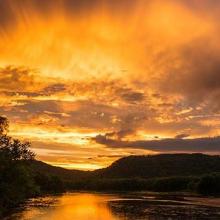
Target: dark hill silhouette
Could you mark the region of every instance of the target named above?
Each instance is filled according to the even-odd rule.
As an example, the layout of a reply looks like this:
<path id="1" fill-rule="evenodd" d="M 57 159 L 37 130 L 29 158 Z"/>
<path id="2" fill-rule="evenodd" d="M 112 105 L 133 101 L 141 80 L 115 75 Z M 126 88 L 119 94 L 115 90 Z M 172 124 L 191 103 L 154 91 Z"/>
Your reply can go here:
<path id="1" fill-rule="evenodd" d="M 31 161 L 28 161 L 29 165 L 29 167 L 31 170 L 33 174 L 52 175 L 58 176 L 60 178 L 64 181 L 74 181 L 78 179 L 82 179 L 88 177 L 91 173 L 91 171 L 90 171 L 71 170 L 63 168 L 50 165 L 41 161 L 35 160 Z"/>
<path id="2" fill-rule="evenodd" d="M 131 156 L 122 158 L 116 161 L 110 166 L 106 168 L 99 170 L 94 171 L 94 175 L 104 178 L 132 178 L 136 177 L 147 178 L 163 177 L 180 176 L 197 176 L 214 172 L 220 172 L 220 156 L 213 156 L 201 154 L 159 154 L 161 155 L 138 156 Z"/>
<path id="3" fill-rule="evenodd" d="M 52 166 L 40 161 L 32 161 L 30 166 L 33 172 L 36 172 L 47 175 L 51 175 L 52 174 L 58 176 L 65 181 L 76 181 L 84 179 L 111 178 L 136 178 L 136 177 L 149 179 L 148 178 L 166 177 L 179 176 L 198 176 L 202 175 L 216 172 L 220 172 L 220 156 L 213 156 L 202 154 L 158 154 L 160 155 L 136 156 L 131 156 L 122 158 L 112 163 L 109 167 L 93 171 L 88 171 L 70 170 L 58 167 Z"/>

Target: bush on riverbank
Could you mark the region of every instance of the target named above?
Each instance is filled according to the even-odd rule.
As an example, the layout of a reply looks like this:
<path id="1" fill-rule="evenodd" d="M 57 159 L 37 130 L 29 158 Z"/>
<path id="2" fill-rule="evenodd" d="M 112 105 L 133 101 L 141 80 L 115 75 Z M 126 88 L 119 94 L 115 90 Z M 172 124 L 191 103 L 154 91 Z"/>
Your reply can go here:
<path id="1" fill-rule="evenodd" d="M 137 178 L 121 179 L 117 178 L 113 179 L 89 179 L 81 181 L 71 182 L 66 182 L 66 186 L 68 190 L 83 190 L 106 191 L 143 191 L 166 192 L 187 192 L 198 193 L 202 195 L 209 195 L 220 196 L 220 174 L 213 174 L 197 177 L 192 176 L 186 177 L 175 177 L 155 178 L 149 179 Z"/>
<path id="2" fill-rule="evenodd" d="M 197 188 L 198 193 L 205 195 L 209 195 L 218 196 L 220 195 L 220 174 L 218 173 L 212 173 L 214 174 L 205 175 L 202 177 L 198 183 Z"/>
<path id="3" fill-rule="evenodd" d="M 103 191 L 110 190 L 115 191 L 113 190 L 120 191 L 138 191 L 143 190 L 159 192 L 163 192 L 186 191 L 190 191 L 189 187 L 190 183 L 194 181 L 198 181 L 196 177 L 171 177 L 167 178 L 157 178 L 149 179 L 137 178 L 117 179 L 119 178 L 111 179 L 91 179 L 75 182 L 70 182 L 66 184 L 68 189 L 79 190 L 92 190 Z"/>
<path id="4" fill-rule="evenodd" d="M 40 187 L 40 192 L 45 194 L 46 193 L 58 193 L 63 192 L 65 191 L 65 187 L 63 181 L 58 177 L 54 175 L 47 175 L 39 173 L 35 173 L 34 176 L 34 181 L 36 185 Z"/>

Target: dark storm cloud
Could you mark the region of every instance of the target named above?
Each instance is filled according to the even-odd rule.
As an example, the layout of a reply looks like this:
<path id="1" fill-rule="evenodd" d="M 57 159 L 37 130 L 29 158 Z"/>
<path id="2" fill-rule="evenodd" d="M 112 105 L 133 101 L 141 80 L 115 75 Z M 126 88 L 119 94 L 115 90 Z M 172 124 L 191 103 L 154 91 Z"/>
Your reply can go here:
<path id="1" fill-rule="evenodd" d="M 44 89 L 39 91 L 34 92 L 20 91 L 4 91 L 4 90 L 0 92 L 0 94 L 2 94 L 6 96 L 11 97 L 23 96 L 27 98 L 36 98 L 40 96 L 50 96 L 57 93 L 64 91 L 65 90 L 53 89 L 49 86 L 50 87 L 46 87 L 44 91 Z M 51 85 L 52 87 L 54 86 L 52 85 Z"/>
<path id="2" fill-rule="evenodd" d="M 163 74 L 158 82 L 160 86 L 159 90 L 164 93 L 183 95 L 182 105 L 184 103 L 189 107 L 196 107 L 201 103 L 205 102 L 208 107 L 205 111 L 209 112 L 212 111 L 216 111 L 220 110 L 220 106 L 217 101 L 220 96 L 220 51 L 212 42 L 212 40 L 205 39 L 201 39 L 196 42 L 192 42 L 192 44 L 184 46 L 181 50 L 178 57 L 176 58 L 176 62 L 180 61 L 180 65 L 177 67 L 173 65 L 169 65 L 166 69 L 167 74 Z M 168 82 L 170 83 L 163 83 Z"/>
<path id="3" fill-rule="evenodd" d="M 46 19 L 50 13 L 57 12 L 63 12 L 67 15 L 73 16 L 86 14 L 88 17 L 90 13 L 92 14 L 97 9 L 101 14 L 106 10 L 115 17 L 121 14 L 129 14 L 133 13 L 135 9 L 140 3 L 146 7 L 153 2 L 149 0 L 112 0 L 111 1 L 107 0 L 47 0 L 43 1 L 39 0 L 21 0 L 23 1 L 15 0 L 0 0 L 0 25 L 5 28 L 9 25 L 16 25 L 17 19 L 18 19 L 17 14 L 23 15 L 26 13 L 31 15 L 32 12 L 36 13 Z M 218 14 L 216 10 L 219 6 L 219 1 L 203 1 L 203 2 L 195 0 L 184 0 L 180 2 L 173 0 L 169 0 L 166 2 L 180 3 L 188 7 L 193 10 L 198 10 L 208 12 L 213 12 L 216 14 Z"/>
<path id="4" fill-rule="evenodd" d="M 187 6 L 192 9 L 212 12 L 212 15 L 214 11 L 215 12 L 219 11 L 219 8 L 220 4 L 219 0 L 210 0 L 212 1 L 207 0 L 203 1 L 199 0 L 184 0 L 183 3 Z"/>
<path id="5" fill-rule="evenodd" d="M 134 132 L 134 131 L 130 129 L 126 129 L 124 130 L 120 130 L 116 132 L 110 132 L 105 134 L 106 138 L 113 138 L 120 139 L 127 136 L 127 135 L 135 133 Z"/>
<path id="6" fill-rule="evenodd" d="M 35 97 L 39 96 L 39 93 L 35 92 L 22 92 L 16 91 L 18 92 L 14 91 L 2 91 L 1 94 L 5 94 L 4 95 L 12 97 L 20 95 L 18 96 L 25 96 L 29 98 L 30 97 Z"/>
<path id="7" fill-rule="evenodd" d="M 179 75 L 181 82 L 177 82 L 177 86 L 182 82 L 185 86 L 180 88 L 187 92 L 193 94 L 197 93 L 205 95 L 209 92 L 214 92 L 220 90 L 220 51 L 212 47 L 212 45 L 206 44 L 206 47 L 204 47 L 205 40 L 202 44 L 197 47 L 191 48 L 186 48 L 183 52 L 183 56 L 188 60 L 184 69 L 183 65 L 182 74 L 179 70 Z"/>
<path id="8" fill-rule="evenodd" d="M 206 138 L 184 139 L 178 138 L 171 139 L 153 140 L 149 140 L 127 141 L 123 141 L 109 138 L 105 135 L 99 135 L 92 139 L 93 140 L 97 143 L 105 145 L 112 148 L 125 148 L 142 149 L 163 152 L 220 152 L 220 137 Z"/>
<path id="9" fill-rule="evenodd" d="M 65 84 L 57 83 L 58 84 L 53 84 L 46 87 L 40 92 L 40 94 L 49 96 L 50 95 L 55 94 L 60 92 L 64 92 L 66 90 L 66 86 Z"/>
<path id="10" fill-rule="evenodd" d="M 8 1 L 4 0 L 0 0 L 0 24 L 3 28 L 7 28 L 8 24 L 9 26 L 15 18 L 15 17 L 8 3 Z"/>
<path id="11" fill-rule="evenodd" d="M 117 90 L 116 93 L 118 93 L 122 100 L 124 100 L 126 102 L 133 104 L 138 103 L 144 101 L 145 97 L 144 93 L 132 90 L 131 88 L 121 88 Z"/>
<path id="12" fill-rule="evenodd" d="M 50 0 L 40 1 L 42 0 L 24 0 L 20 1 L 16 0 L 0 0 L 0 25 L 5 28 L 9 25 L 15 26 L 18 18 L 16 13 L 21 15 L 25 13 L 31 14 L 32 12 L 36 13 L 46 19 L 49 14 L 55 11 L 62 11 L 68 15 L 72 16 L 77 15 L 86 14 L 87 16 L 91 13 L 98 9 L 102 12 L 103 9 L 106 8 L 114 13 L 114 12 L 119 11 L 126 11 L 130 8 L 131 11 L 135 5 L 135 1 L 127 0 L 113 0 L 111 1 L 105 0 Z"/>
<path id="13" fill-rule="evenodd" d="M 152 0 L 110 0 L 62 0 L 24 0 L 20 1 L 18 0 L 0 0 L 0 26 L 4 31 L 8 28 L 15 28 L 20 19 L 24 19 L 26 23 L 30 22 L 30 18 L 33 13 L 43 18 L 44 19 L 48 19 L 51 14 L 63 13 L 67 16 L 82 16 L 86 15 L 87 18 L 95 12 L 97 11 L 101 14 L 105 14 L 107 10 L 113 17 L 119 17 L 122 15 L 126 16 L 131 15 L 136 12 L 135 10 L 138 6 L 147 7 L 152 4 Z M 219 17 L 219 8 L 220 4 L 219 1 L 211 1 L 185 0 L 181 1 L 173 0 L 167 0 L 166 3 L 176 3 L 181 4 L 188 7 L 191 11 L 197 11 L 206 13 L 210 13 L 214 16 Z"/>
<path id="14" fill-rule="evenodd" d="M 3 90 L 9 90 L 22 91 L 26 88 L 30 86 L 34 83 L 34 78 L 32 74 L 34 70 L 28 69 L 29 68 L 20 67 L 8 66 L 6 67 L 0 68 L 0 89 Z"/>
<path id="15" fill-rule="evenodd" d="M 132 128 L 135 128 L 142 123 L 143 123 L 147 116 L 145 116 L 151 113 L 146 109 L 146 111 L 134 107 L 127 111 L 127 107 L 120 106 L 118 107 L 111 106 L 107 104 L 101 103 L 95 103 L 97 102 L 86 100 L 88 101 L 78 101 L 72 104 L 74 110 L 67 112 L 70 116 L 68 119 L 71 123 L 82 127 L 99 128 L 105 129 L 106 128 L 113 128 L 113 130 L 124 129 L 128 130 Z M 114 122 L 114 118 L 118 119 Z"/>
<path id="16" fill-rule="evenodd" d="M 184 134 L 179 134 L 174 137 L 177 139 L 181 139 L 186 138 L 190 136 L 191 135 L 187 134 L 182 133 Z"/>
<path id="17" fill-rule="evenodd" d="M 0 114 L 2 115 L 6 115 L 12 121 L 27 123 L 27 122 L 32 125 L 37 125 L 35 124 L 48 126 L 52 124 L 53 126 L 55 121 L 60 121 L 60 125 L 62 125 L 63 120 L 65 117 L 63 114 L 62 109 L 59 104 L 61 103 L 55 101 L 49 100 L 42 101 L 25 99 L 23 100 L 17 100 L 15 104 L 12 106 L 2 106 L 0 110 Z M 46 123 L 44 120 L 45 117 L 49 119 Z M 7 109 L 9 108 L 10 110 Z"/>
<path id="18" fill-rule="evenodd" d="M 20 1 L 16 0 L 0 0 L 0 27 L 2 27 L 4 31 L 5 30 L 12 27 L 13 28 L 16 26 L 19 18 L 19 16 L 23 16 L 24 19 L 24 14 L 26 13 L 30 15 L 31 15 L 33 11 L 38 13 L 39 15 L 44 16 L 48 16 L 48 15 L 52 10 L 54 6 L 54 5 L 58 4 L 59 1 L 49 0 L 44 1 L 34 0 L 24 0 Z"/>
<path id="19" fill-rule="evenodd" d="M 59 102 L 47 100 L 45 101 L 27 100 L 21 100 L 17 102 L 19 103 L 17 104 L 21 103 L 22 105 L 15 106 L 14 109 L 19 111 L 20 110 L 26 111 L 30 114 L 32 115 L 33 114 L 48 112 L 60 113 L 60 109 Z"/>
<path id="20" fill-rule="evenodd" d="M 35 97 L 40 96 L 49 96 L 60 92 L 64 92 L 66 89 L 66 85 L 61 83 L 53 83 L 47 82 L 46 78 L 44 82 L 39 83 L 39 78 L 37 77 L 38 73 L 37 71 L 26 67 L 16 66 L 7 66 L 5 67 L 1 67 L 0 70 L 0 93 L 10 97 L 17 96 Z M 46 86 L 42 85 L 46 83 Z"/>
<path id="21" fill-rule="evenodd" d="M 103 4 L 104 1 L 96 0 L 91 1 L 89 0 L 63 0 L 63 2 L 62 3 L 67 12 L 73 13 L 74 12 L 80 13 L 84 12 L 89 9 L 91 11 L 95 8 L 99 6 L 99 4 Z"/>
<path id="22" fill-rule="evenodd" d="M 146 120 L 147 114 L 151 114 L 149 112 L 134 108 L 129 111 L 126 111 L 126 107 L 114 107 L 107 105 L 98 103 L 91 101 L 79 101 L 71 102 L 65 101 L 43 100 L 35 100 L 25 99 L 23 100 L 18 100 L 14 106 L 10 107 L 10 111 L 6 110 L 9 108 L 6 106 L 2 107 L 0 112 L 5 115 L 11 118 L 15 117 L 19 117 L 22 121 L 26 120 L 30 120 L 33 118 L 39 118 L 43 117 L 47 115 L 55 119 L 58 124 L 66 127 L 70 127 L 74 126 L 78 127 L 91 128 L 103 129 L 110 128 L 113 130 L 117 130 L 117 132 L 109 133 L 109 136 L 116 136 L 120 138 L 130 134 Z M 116 118 L 116 122 L 113 120 Z"/>

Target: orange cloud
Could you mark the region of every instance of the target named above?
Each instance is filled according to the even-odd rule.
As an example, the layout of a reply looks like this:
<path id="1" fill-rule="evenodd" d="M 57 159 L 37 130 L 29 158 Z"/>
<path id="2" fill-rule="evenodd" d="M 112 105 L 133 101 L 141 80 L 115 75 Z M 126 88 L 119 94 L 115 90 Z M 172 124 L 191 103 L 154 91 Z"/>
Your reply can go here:
<path id="1" fill-rule="evenodd" d="M 0 7 L 0 114 L 7 115 L 12 123 L 11 134 L 29 139 L 33 141 L 43 141 L 45 145 L 54 146 L 59 152 L 45 155 L 45 151 L 36 147 L 39 157 L 51 163 L 62 164 L 72 167 L 76 158 L 69 159 L 69 155 L 63 153 L 61 145 L 73 143 L 75 150 L 83 151 L 81 148 L 91 145 L 94 152 L 93 159 L 85 160 L 85 155 L 89 156 L 90 151 L 84 152 L 83 156 L 78 152 L 79 166 L 85 168 L 90 164 L 92 168 L 106 165 L 103 158 L 97 155 L 114 155 L 115 145 L 113 150 L 109 145 L 101 146 L 97 143 L 91 142 L 91 138 L 100 137 L 106 134 L 117 143 L 123 141 L 139 143 L 138 140 L 170 138 L 183 135 L 188 135 L 193 138 L 219 135 L 219 124 L 213 122 L 213 118 L 218 118 L 220 109 L 218 100 L 220 96 L 219 73 L 219 28 L 218 21 L 220 4 L 216 2 L 183 0 L 153 1 L 143 0 L 99 1 L 101 0 L 87 1 L 49 0 L 42 2 L 31 0 L 18 1 L 14 0 L 2 0 Z M 122 145 L 117 155 L 126 155 L 134 153 L 154 153 L 147 150 L 136 151 L 137 146 L 129 150 Z M 109 158 L 108 163 L 113 160 Z"/>

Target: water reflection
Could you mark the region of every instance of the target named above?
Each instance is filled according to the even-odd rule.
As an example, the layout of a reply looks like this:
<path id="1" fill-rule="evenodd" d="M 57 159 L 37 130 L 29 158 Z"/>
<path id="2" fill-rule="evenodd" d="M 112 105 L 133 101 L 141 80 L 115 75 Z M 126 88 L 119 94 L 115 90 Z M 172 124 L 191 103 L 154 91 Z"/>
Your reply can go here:
<path id="1" fill-rule="evenodd" d="M 12 215 L 4 220 L 139 220 L 143 219 L 148 220 L 161 220 L 191 219 L 199 220 L 206 219 L 220 219 L 220 208 L 214 207 L 209 207 L 205 205 L 199 205 L 186 200 L 183 198 L 169 198 L 162 196 L 151 196 L 131 194 L 111 195 L 107 194 L 87 193 L 69 193 L 59 196 L 52 196 L 30 200 L 27 204 L 24 210 Z"/>
<path id="2" fill-rule="evenodd" d="M 48 219 L 55 220 L 104 220 L 102 219 L 109 220 L 113 220 L 120 219 L 113 215 L 107 204 L 108 200 L 109 201 L 115 198 L 109 195 L 103 195 L 101 196 L 97 194 L 88 194 L 82 193 L 84 194 L 66 194 L 60 197 L 53 197 L 54 203 L 48 206 L 47 203 L 49 198 L 47 198 L 42 201 L 35 201 L 30 202 L 29 206 L 26 210 L 19 214 L 15 214 L 14 216 L 10 217 L 10 220 L 50 220 Z"/>

